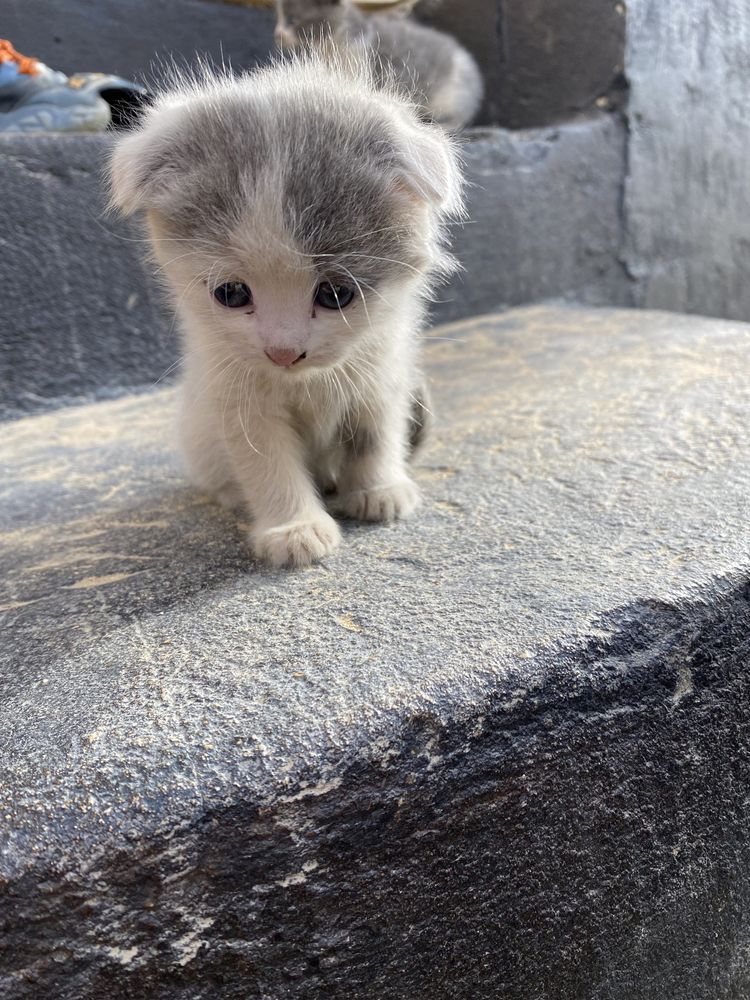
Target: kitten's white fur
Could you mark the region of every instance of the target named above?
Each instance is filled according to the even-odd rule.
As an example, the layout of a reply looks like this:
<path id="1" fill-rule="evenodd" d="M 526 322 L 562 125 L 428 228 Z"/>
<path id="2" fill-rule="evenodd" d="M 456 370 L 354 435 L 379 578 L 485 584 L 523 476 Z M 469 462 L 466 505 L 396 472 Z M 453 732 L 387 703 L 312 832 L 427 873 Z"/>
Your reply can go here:
<path id="1" fill-rule="evenodd" d="M 425 295 L 436 275 L 451 265 L 441 246 L 441 223 L 461 211 L 461 181 L 452 144 L 438 128 L 421 123 L 413 109 L 393 92 L 375 89 L 366 70 L 305 57 L 235 79 L 225 77 L 184 84 L 159 99 L 139 129 L 117 142 L 111 161 L 113 203 L 126 214 L 145 208 L 154 253 L 170 283 L 185 338 L 180 437 L 191 480 L 226 506 L 246 506 L 254 517 L 250 540 L 257 555 L 274 565 L 303 565 L 328 555 L 340 542 L 340 529 L 320 498 L 324 490 L 337 489 L 341 509 L 352 518 L 384 521 L 409 515 L 419 501 L 409 470 L 409 421 L 420 382 L 417 358 Z M 344 312 L 314 307 L 316 283 L 325 279 L 328 259 L 357 286 L 357 298 Z M 244 281 L 255 299 L 249 309 L 226 309 L 212 297 L 212 289 L 224 281 Z M 351 204 L 353 220 L 339 242 L 325 227 L 330 201 Z M 264 352 L 286 348 L 307 356 L 287 370 L 274 365 Z M 318 133 L 335 128 L 338 147 L 334 151 Z M 381 214 L 391 232 L 375 236 Z M 320 251 L 316 239 L 334 250 Z"/>

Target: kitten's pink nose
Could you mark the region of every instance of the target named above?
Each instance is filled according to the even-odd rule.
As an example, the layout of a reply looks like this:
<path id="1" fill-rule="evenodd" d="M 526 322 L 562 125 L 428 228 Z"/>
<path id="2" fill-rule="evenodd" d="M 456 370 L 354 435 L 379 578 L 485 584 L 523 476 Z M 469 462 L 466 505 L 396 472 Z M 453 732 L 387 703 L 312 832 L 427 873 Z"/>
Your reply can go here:
<path id="1" fill-rule="evenodd" d="M 293 349 L 280 349 L 272 348 L 265 351 L 266 356 L 275 364 L 281 367 L 289 367 L 305 355 Z"/>

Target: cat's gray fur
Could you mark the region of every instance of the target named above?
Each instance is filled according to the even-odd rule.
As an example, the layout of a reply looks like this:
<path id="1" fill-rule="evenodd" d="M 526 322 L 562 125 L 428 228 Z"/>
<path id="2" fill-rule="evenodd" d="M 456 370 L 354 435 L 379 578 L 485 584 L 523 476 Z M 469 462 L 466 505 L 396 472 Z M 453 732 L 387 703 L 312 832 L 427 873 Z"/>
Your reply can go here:
<path id="1" fill-rule="evenodd" d="M 417 354 L 426 296 L 435 280 L 452 266 L 443 244 L 443 222 L 461 213 L 461 182 L 453 144 L 440 128 L 424 123 L 396 92 L 377 90 L 364 68 L 305 57 L 236 78 L 225 77 L 183 84 L 158 99 L 135 131 L 117 140 L 111 160 L 112 202 L 124 213 L 145 212 L 154 255 L 171 287 L 184 336 L 181 436 L 189 473 L 195 484 L 229 506 L 244 505 L 254 518 L 251 540 L 257 555 L 276 565 L 301 565 L 329 554 L 341 540 L 338 527 L 323 505 L 320 492 L 336 488 L 342 510 L 355 518 L 386 520 L 411 513 L 419 497 L 407 467 L 411 446 L 419 441 L 425 412 Z M 347 309 L 322 309 L 314 299 L 321 280 L 350 285 L 357 293 Z M 225 308 L 211 293 L 226 282 L 243 282 L 254 296 L 246 308 Z"/>
<path id="2" fill-rule="evenodd" d="M 365 52 L 374 57 L 430 118 L 448 128 L 457 129 L 469 124 L 476 114 L 483 96 L 483 82 L 479 69 L 470 54 L 451 36 L 402 17 L 383 14 L 365 15 L 349 0 L 277 0 L 277 41 L 283 47 L 324 44 L 331 40 L 337 45 L 350 51 Z"/>

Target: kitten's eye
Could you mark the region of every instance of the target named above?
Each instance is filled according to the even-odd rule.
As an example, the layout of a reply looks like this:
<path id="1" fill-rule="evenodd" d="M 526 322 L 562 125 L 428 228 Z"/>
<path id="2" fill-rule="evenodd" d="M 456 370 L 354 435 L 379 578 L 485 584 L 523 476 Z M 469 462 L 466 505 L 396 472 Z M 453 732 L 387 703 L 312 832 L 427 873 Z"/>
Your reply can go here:
<path id="1" fill-rule="evenodd" d="M 333 310 L 338 309 L 343 309 L 351 303 L 355 296 L 354 290 L 350 286 L 339 284 L 333 284 L 329 282 L 322 282 L 317 289 L 315 299 L 315 303 L 324 308 Z"/>
<path id="2" fill-rule="evenodd" d="M 239 308 L 248 305 L 252 303 L 252 295 L 248 286 L 241 282 L 233 281 L 221 285 L 216 288 L 213 293 L 216 300 L 222 305 L 229 308 Z"/>

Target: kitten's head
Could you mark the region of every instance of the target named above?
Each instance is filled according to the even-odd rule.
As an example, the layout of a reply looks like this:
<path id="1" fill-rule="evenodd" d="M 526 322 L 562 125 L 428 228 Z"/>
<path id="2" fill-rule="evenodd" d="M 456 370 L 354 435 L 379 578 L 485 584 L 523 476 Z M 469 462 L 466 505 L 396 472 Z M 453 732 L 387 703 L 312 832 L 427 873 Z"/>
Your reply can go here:
<path id="1" fill-rule="evenodd" d="M 293 49 L 301 45 L 324 42 L 329 36 L 336 36 L 342 27 L 345 27 L 352 14 L 351 0 L 277 0 L 277 22 L 275 32 L 275 39 L 278 46 L 285 49 Z"/>
<path id="2" fill-rule="evenodd" d="M 188 326 L 234 357 L 281 374 L 310 372 L 339 364 L 354 352 L 375 352 L 396 317 L 426 293 L 432 279 L 451 264 L 442 247 L 442 222 L 461 211 L 461 183 L 453 144 L 439 128 L 423 123 L 399 97 L 374 90 L 362 73 L 326 65 L 315 59 L 298 59 L 235 79 L 223 78 L 187 85 L 158 99 L 137 130 L 118 140 L 111 159 L 112 203 L 125 214 L 145 210 L 154 251 Z"/>

